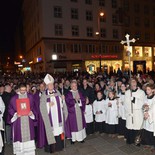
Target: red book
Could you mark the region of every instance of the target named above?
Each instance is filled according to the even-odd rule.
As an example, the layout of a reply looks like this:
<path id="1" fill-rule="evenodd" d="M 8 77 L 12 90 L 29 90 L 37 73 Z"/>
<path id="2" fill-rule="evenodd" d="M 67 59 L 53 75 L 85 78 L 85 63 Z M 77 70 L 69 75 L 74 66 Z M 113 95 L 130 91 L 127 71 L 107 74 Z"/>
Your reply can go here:
<path id="1" fill-rule="evenodd" d="M 17 114 L 21 116 L 28 116 L 28 115 L 30 112 L 30 103 L 29 98 L 23 98 L 21 99 L 16 99 L 16 100 Z"/>

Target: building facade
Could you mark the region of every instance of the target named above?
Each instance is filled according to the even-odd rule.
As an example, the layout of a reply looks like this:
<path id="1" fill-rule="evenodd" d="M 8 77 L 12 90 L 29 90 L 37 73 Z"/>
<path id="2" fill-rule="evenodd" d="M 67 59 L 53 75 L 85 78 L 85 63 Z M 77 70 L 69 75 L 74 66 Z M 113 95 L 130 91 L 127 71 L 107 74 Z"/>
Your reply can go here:
<path id="1" fill-rule="evenodd" d="M 101 70 L 115 71 L 119 68 L 123 70 L 128 69 L 128 58 L 126 55 L 126 46 L 120 44 L 120 41 L 125 39 L 125 34 L 128 33 L 133 37 L 137 39 L 136 43 L 131 46 L 131 62 L 132 70 L 142 70 L 146 69 L 150 70 L 154 69 L 155 31 L 154 32 L 155 20 L 155 3 L 151 0 L 147 1 L 143 0 L 140 4 L 138 0 L 134 1 L 128 0 L 65 0 L 61 1 L 57 0 L 25 0 L 23 4 L 24 30 L 25 50 L 25 54 L 27 65 L 29 65 L 34 72 L 56 72 L 75 71 L 79 70 L 81 71 L 86 70 L 91 73 Z M 105 13 L 102 17 L 100 13 Z M 142 12 L 145 15 L 142 17 Z M 149 1 L 153 3 L 148 3 Z"/>

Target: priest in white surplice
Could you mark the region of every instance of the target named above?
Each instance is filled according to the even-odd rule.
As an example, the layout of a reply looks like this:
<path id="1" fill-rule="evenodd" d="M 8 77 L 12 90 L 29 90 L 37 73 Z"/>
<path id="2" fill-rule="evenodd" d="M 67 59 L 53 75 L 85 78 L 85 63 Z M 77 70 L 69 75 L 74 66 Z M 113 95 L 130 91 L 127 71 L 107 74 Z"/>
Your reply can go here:
<path id="1" fill-rule="evenodd" d="M 142 125 L 143 120 L 143 116 L 142 107 L 144 103 L 144 99 L 145 95 L 144 91 L 137 87 L 137 83 L 136 79 L 131 79 L 130 84 L 130 89 L 126 91 L 125 95 L 125 99 L 124 103 L 125 105 L 126 119 L 127 137 L 127 143 L 130 144 L 134 143 L 135 138 Z"/>

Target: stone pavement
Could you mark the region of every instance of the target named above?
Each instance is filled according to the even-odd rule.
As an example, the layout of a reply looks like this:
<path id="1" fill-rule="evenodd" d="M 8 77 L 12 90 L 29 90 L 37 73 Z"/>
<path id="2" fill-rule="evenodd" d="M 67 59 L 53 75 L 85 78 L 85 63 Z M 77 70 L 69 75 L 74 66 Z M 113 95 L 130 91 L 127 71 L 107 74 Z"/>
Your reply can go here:
<path id="1" fill-rule="evenodd" d="M 113 138 L 107 137 L 109 136 L 105 134 L 104 136 L 96 135 L 88 136 L 85 141 L 85 143 L 76 143 L 73 145 L 70 144 L 69 140 L 66 140 L 66 147 L 64 151 L 59 152 L 52 154 L 55 155 L 155 155 L 155 152 L 152 153 L 151 151 L 146 149 L 142 146 L 138 147 L 133 145 L 127 145 L 123 139 Z M 12 150 L 12 145 L 7 145 L 5 150 L 5 155 L 13 155 Z M 49 155 L 49 153 L 45 153 L 43 149 L 37 149 L 36 151 L 36 155 Z"/>

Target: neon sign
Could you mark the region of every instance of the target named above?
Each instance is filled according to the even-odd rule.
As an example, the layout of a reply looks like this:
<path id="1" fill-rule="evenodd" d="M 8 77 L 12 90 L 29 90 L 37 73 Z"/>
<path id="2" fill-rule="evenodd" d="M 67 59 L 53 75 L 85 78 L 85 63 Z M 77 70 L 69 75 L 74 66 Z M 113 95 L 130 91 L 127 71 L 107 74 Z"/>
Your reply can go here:
<path id="1" fill-rule="evenodd" d="M 94 59 L 104 58 L 108 59 L 106 58 L 111 59 L 118 58 L 118 56 L 116 55 L 92 55 L 91 57 Z"/>

